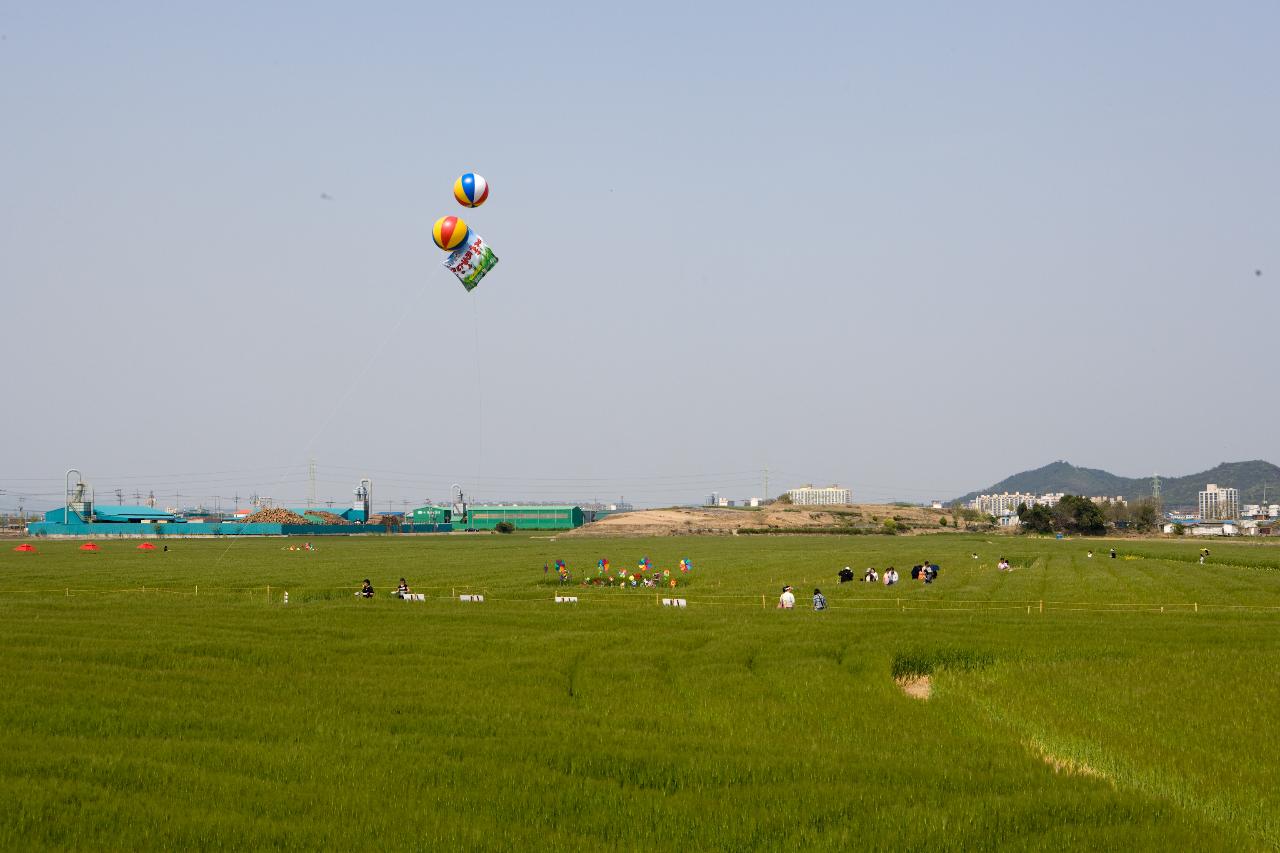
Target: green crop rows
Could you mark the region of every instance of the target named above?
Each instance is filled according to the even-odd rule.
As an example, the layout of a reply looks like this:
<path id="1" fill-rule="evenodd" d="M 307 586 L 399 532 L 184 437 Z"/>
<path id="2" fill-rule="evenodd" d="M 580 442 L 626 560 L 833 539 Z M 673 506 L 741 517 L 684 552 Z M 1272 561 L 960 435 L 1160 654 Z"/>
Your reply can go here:
<path id="1" fill-rule="evenodd" d="M 1273 849 L 1280 845 L 1280 753 L 1274 732 L 1280 696 L 1280 546 L 1216 542 L 1208 565 L 1196 562 L 1200 541 L 1120 542 L 969 537 L 718 537 L 615 541 L 460 535 L 317 540 L 317 552 L 284 551 L 286 540 L 169 541 L 170 552 L 139 553 L 135 541 L 110 541 L 89 555 L 70 542 L 38 542 L 36 554 L 0 553 L 0 846 L 9 849 L 788 849 Z M 654 590 L 580 587 L 603 555 L 618 569 L 647 555 L 659 571 L 690 557 L 696 568 L 674 592 L 690 602 L 685 610 L 659 607 Z M 836 570 L 893 564 L 905 580 L 897 587 L 834 583 Z M 943 567 L 937 584 L 909 581 L 909 567 L 927 558 Z M 894 680 L 928 675 L 932 697 L 909 698 Z M 428 601 L 408 604 L 388 596 L 402 574 Z M 783 613 L 773 606 L 783 583 L 794 584 L 801 608 Z M 816 584 L 832 604 L 823 614 L 806 607 Z M 555 580 L 554 560 L 568 562 L 574 583 L 562 588 Z M 352 596 L 365 576 L 378 588 L 372 602 Z M 484 603 L 460 603 L 462 592 L 485 594 Z M 580 602 L 552 603 L 562 589 Z M 1015 570 L 994 569 L 1003 554 Z"/>

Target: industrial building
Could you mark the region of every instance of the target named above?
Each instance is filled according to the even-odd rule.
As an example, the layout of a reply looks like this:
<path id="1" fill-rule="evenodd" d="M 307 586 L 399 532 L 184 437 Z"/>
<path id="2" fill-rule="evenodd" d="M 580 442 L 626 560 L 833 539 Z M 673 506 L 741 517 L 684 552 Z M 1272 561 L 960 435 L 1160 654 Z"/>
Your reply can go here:
<path id="1" fill-rule="evenodd" d="M 430 506 L 425 506 L 413 510 L 409 515 L 409 520 L 415 524 L 451 524 L 453 511 L 450 507 Z"/>
<path id="2" fill-rule="evenodd" d="M 465 523 L 467 530 L 493 530 L 499 522 L 508 521 L 518 530 L 565 530 L 581 527 L 584 523 L 584 514 L 582 508 L 576 505 L 530 506 L 472 506 L 467 508 Z"/>
<path id="3" fill-rule="evenodd" d="M 404 523 L 374 523 L 372 480 L 361 479 L 351 507 L 320 510 L 310 506 L 287 510 L 293 515 L 265 512 L 262 520 L 224 520 L 220 514 L 187 514 L 145 506 L 115 506 L 95 505 L 93 488 L 84 482 L 79 470 L 68 470 L 64 506 L 46 512 L 44 520 L 27 526 L 30 533 L 37 536 L 130 536 L 147 538 L 220 535 L 346 535 L 368 533 L 418 533 L 451 532 L 456 526 L 468 530 L 491 531 L 504 521 L 521 530 L 568 530 L 580 527 L 589 520 L 609 514 L 613 510 L 599 509 L 587 512 L 579 505 L 469 505 L 459 488 L 453 506 L 424 505 L 404 515 Z M 398 514 L 385 512 L 382 519 Z"/>
<path id="4" fill-rule="evenodd" d="M 352 508 L 335 511 L 324 510 L 325 514 L 338 516 L 348 523 L 328 523 L 313 510 L 303 509 L 292 512 L 307 519 L 307 523 L 289 523 L 226 521 L 193 518 L 147 506 L 119 506 L 95 505 L 93 488 L 84 482 L 79 471 L 72 468 L 67 474 L 64 506 L 46 512 L 44 521 L 28 524 L 28 533 L 37 536 L 114 536 L 151 538 L 220 535 L 343 535 L 392 532 L 391 526 L 364 524 L 372 515 L 372 481 L 361 479 Z M 427 520 L 393 527 L 396 533 L 444 533 L 452 530 L 447 511 L 442 520 Z"/>

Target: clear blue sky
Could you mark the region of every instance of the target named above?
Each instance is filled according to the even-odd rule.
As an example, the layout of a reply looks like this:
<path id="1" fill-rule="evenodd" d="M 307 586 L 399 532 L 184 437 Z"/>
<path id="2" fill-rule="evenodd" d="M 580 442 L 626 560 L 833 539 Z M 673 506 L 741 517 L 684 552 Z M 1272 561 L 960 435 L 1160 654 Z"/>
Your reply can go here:
<path id="1" fill-rule="evenodd" d="M 257 4 L 9 3 L 0 6 L 0 267 L 6 400 L 0 456 L 0 506 L 55 504 L 63 470 L 76 465 L 99 488 L 223 498 L 255 491 L 292 502 L 307 494 L 307 459 L 317 459 L 320 497 L 345 502 L 360 475 L 373 476 L 381 501 L 443 499 L 454 481 L 481 499 L 629 499 L 641 504 L 697 501 L 713 488 L 733 498 L 759 494 L 766 463 L 772 493 L 808 480 L 846 484 L 863 500 L 948 498 L 1058 458 L 1131 476 L 1190 473 L 1224 460 L 1275 457 L 1280 263 L 1280 7 L 1273 3 L 671 4 Z M 488 205 L 464 215 L 500 254 L 500 266 L 470 295 L 443 269 L 428 232 L 435 217 L 460 212 L 449 187 L 467 169 L 484 173 L 493 187 Z"/>

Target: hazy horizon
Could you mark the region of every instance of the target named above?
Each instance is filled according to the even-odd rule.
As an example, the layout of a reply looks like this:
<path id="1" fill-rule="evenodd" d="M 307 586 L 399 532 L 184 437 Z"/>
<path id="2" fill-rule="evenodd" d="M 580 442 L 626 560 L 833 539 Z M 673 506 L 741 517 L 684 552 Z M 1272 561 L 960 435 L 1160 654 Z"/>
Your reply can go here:
<path id="1" fill-rule="evenodd" d="M 949 499 L 1059 459 L 1129 477 L 1190 474 L 1226 461 L 1267 459 L 1280 406 L 1272 385 L 1280 195 L 1278 7 L 1249 3 L 1034 8 L 998 3 L 889 7 L 806 2 L 794 7 L 656 4 L 610 9 L 583 3 L 487 6 L 466 22 L 407 2 L 344 8 L 69 3 L 0 9 L 0 92 L 6 155 L 0 162 L 0 278 L 5 302 L 0 357 L 9 370 L 0 448 L 0 509 L 58 506 L 66 468 L 79 468 L 105 503 L 115 493 L 228 505 L 255 492 L 290 506 L 305 502 L 314 458 L 317 499 L 345 506 L 362 475 L 374 479 L 378 509 L 446 500 L 455 481 L 475 500 L 627 500 L 641 506 L 696 503 L 713 490 L 734 499 L 775 494 L 805 482 L 848 486 L 858 501 Z M 501 262 L 472 294 L 441 266 L 430 223 L 459 214 L 492 244 Z M 489 202 L 471 212 L 452 201 L 452 180 L 471 169 L 489 179 Z"/>

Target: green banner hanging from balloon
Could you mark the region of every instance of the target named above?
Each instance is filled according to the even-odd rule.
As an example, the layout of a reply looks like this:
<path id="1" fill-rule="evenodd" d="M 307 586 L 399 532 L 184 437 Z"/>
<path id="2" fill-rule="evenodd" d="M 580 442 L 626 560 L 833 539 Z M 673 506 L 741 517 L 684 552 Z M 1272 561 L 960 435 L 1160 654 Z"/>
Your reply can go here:
<path id="1" fill-rule="evenodd" d="M 497 263 L 498 259 L 488 244 L 473 230 L 469 233 L 464 243 L 453 250 L 443 262 L 457 277 L 467 291 L 473 290 L 481 280 Z"/>

